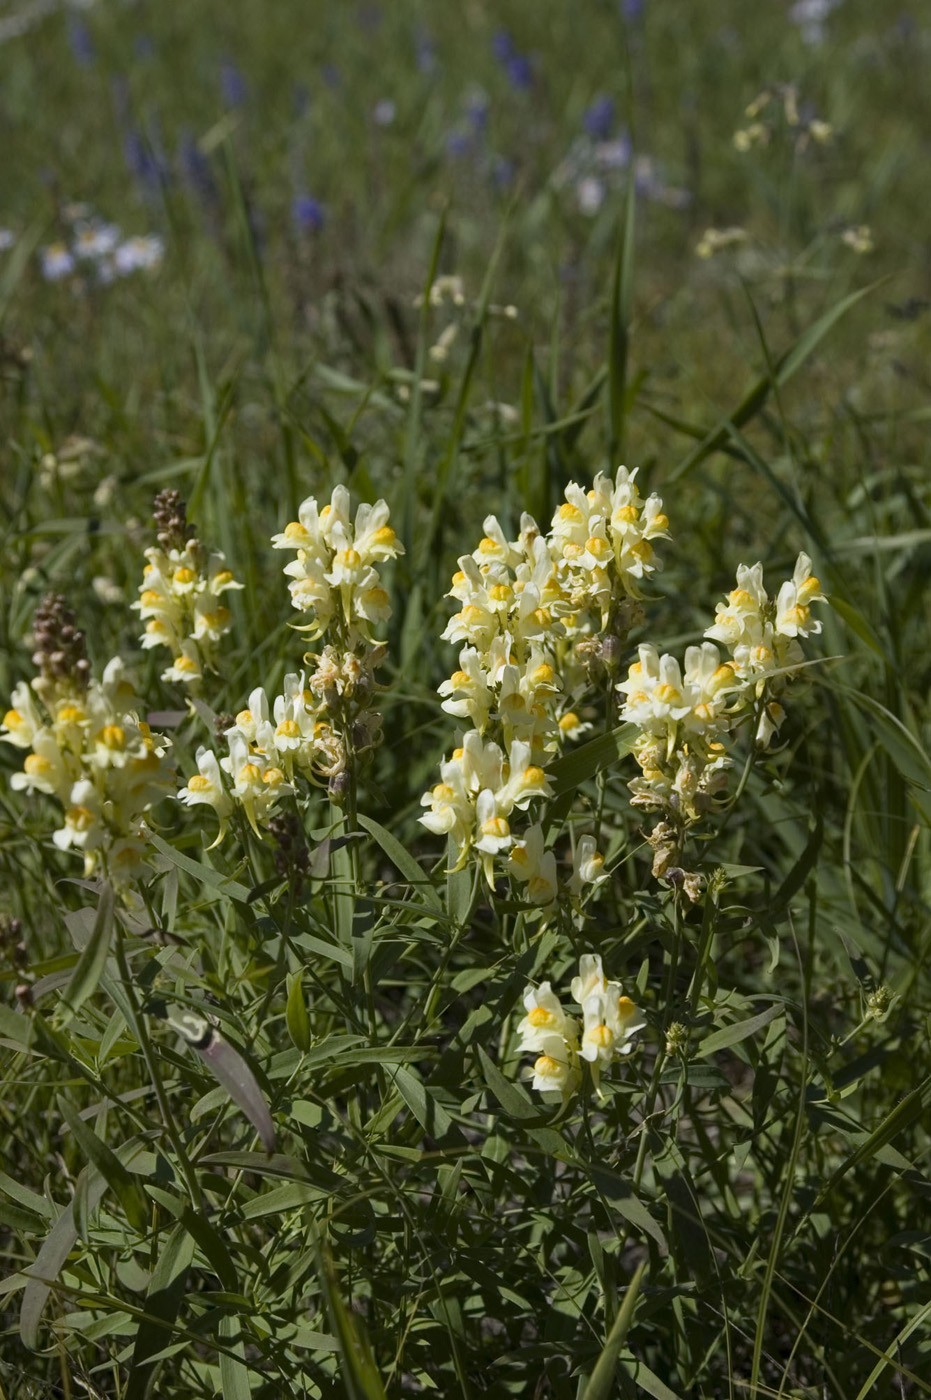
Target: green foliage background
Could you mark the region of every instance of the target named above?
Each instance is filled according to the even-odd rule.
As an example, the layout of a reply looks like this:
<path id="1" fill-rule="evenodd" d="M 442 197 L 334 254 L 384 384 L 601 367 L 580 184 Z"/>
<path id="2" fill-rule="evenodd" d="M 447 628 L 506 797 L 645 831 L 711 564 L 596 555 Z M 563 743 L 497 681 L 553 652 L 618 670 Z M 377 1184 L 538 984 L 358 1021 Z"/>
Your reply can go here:
<path id="1" fill-rule="evenodd" d="M 31 673 L 28 627 L 38 598 L 57 586 L 79 612 L 98 668 L 117 652 L 134 663 L 153 711 L 178 707 L 131 614 L 154 491 L 174 485 L 245 584 L 210 705 L 235 712 L 256 683 L 274 689 L 300 659 L 277 557 L 267 543 L 306 496 L 345 481 L 358 499 L 386 496 L 408 552 L 394 570 L 383 744 L 362 801 L 364 834 L 320 863 L 300 893 L 276 876 L 269 845 L 232 841 L 210 853 L 201 823 L 166 803 L 152 911 L 177 942 L 117 937 L 50 838 L 49 806 L 0 786 L 2 905 L 23 923 L 29 966 L 2 969 L 0 1388 L 4 1396 L 213 1397 L 440 1395 L 872 1396 L 929 1394 L 930 792 L 929 732 L 928 218 L 929 18 L 847 0 L 826 18 L 824 43 L 807 45 L 784 4 L 648 4 L 498 5 L 126 5 L 104 0 L 87 11 L 54 11 L 0 44 L 3 219 L 19 240 L 1 259 L 0 694 Z M 698 638 L 741 561 L 781 578 L 804 547 L 832 602 L 808 687 L 791 700 L 783 750 L 750 768 L 741 797 L 701 856 L 720 876 L 701 907 L 685 909 L 655 880 L 624 786 L 632 772 L 603 745 L 562 773 L 580 813 L 602 802 L 614 878 L 581 935 L 522 938 L 515 909 L 457 874 L 415 819 L 452 730 L 434 691 L 455 661 L 441 634 L 456 556 L 474 548 L 489 509 L 512 531 L 525 508 L 546 522 L 565 488 L 624 461 L 663 496 L 674 536 L 642 635 L 673 651 Z M 632 986 L 651 1023 L 632 1062 L 564 1119 L 522 1087 L 509 1028 L 527 979 L 566 982 L 586 949 Z M 72 199 L 168 245 L 161 269 L 103 286 L 43 282 L 38 258 Z M 684 209 L 619 176 L 592 217 L 559 172 L 598 92 L 668 187 L 690 193 Z M 214 1017 L 272 1109 L 278 1150 L 268 1157 L 241 1108 L 164 1018 L 185 1008 Z M 767 146 L 739 155 L 731 139 L 760 90 L 787 81 L 835 138 L 806 148 L 780 116 Z M 462 275 L 469 302 L 448 360 L 429 359 L 444 317 L 413 305 L 435 273 Z M 43 473 L 43 458 L 77 433 L 100 448 L 78 477 Z M 99 984 L 72 1015 L 63 999 L 87 937 L 100 951 Z M 533 64 L 530 88 L 514 87 L 491 46 L 503 28 Z M 738 225 L 749 241 L 706 261 L 694 254 L 705 227 Z M 322 201 L 324 228 L 301 232 L 290 209 L 301 192 Z M 172 735 L 185 774 L 204 735 L 193 719 Z M 858 257 L 841 234 L 866 223 L 875 251 Z M 242 73 L 244 101 L 223 100 L 222 65 Z M 664 1054 L 670 1022 L 689 1026 L 687 1053 Z M 332 833 L 325 804 L 311 815 L 312 842 Z M 98 578 L 119 584 L 127 605 L 102 601 Z M 374 104 L 391 98 L 395 120 L 379 126 Z M 435 65 L 415 61 L 428 31 Z"/>

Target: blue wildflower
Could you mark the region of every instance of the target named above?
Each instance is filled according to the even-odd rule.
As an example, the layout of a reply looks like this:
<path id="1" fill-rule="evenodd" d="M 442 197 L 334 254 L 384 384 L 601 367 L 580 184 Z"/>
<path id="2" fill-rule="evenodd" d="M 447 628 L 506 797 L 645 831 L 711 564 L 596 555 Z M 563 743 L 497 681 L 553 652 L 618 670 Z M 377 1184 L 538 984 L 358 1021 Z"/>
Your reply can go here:
<path id="1" fill-rule="evenodd" d="M 237 107 L 245 105 L 248 100 L 248 87 L 244 77 L 238 68 L 230 61 L 226 61 L 221 64 L 220 71 L 220 84 L 223 101 L 229 107 Z"/>
<path id="2" fill-rule="evenodd" d="M 466 117 L 473 130 L 480 134 L 487 125 L 489 110 L 489 100 L 486 94 L 477 89 L 470 92 L 466 99 L 464 107 Z"/>
<path id="3" fill-rule="evenodd" d="M 527 90 L 533 85 L 533 72 L 530 59 L 525 55 L 516 53 L 508 61 L 505 66 L 508 78 L 512 85 L 519 90 Z"/>
<path id="4" fill-rule="evenodd" d="M 425 74 L 430 74 L 436 71 L 438 64 L 435 46 L 432 37 L 425 29 L 419 28 L 415 35 L 415 44 L 416 60 L 419 71 Z"/>
<path id="5" fill-rule="evenodd" d="M 454 129 L 446 136 L 445 147 L 447 154 L 454 158 L 462 158 L 468 154 L 472 146 L 472 139 L 469 134 L 459 129 Z"/>
<path id="6" fill-rule="evenodd" d="M 73 56 L 83 66 L 88 66 L 94 63 L 96 56 L 96 50 L 91 33 L 87 26 L 78 17 L 70 17 L 68 24 L 68 40 Z"/>
<path id="7" fill-rule="evenodd" d="M 511 35 L 505 30 L 496 32 L 492 38 L 491 45 L 494 56 L 500 63 L 505 64 L 515 55 L 516 51 Z"/>
<path id="8" fill-rule="evenodd" d="M 323 205 L 313 196 L 306 194 L 302 194 L 297 196 L 292 205 L 292 215 L 295 225 L 301 233 L 317 233 L 323 228 L 326 221 L 326 214 Z"/>
<path id="9" fill-rule="evenodd" d="M 215 205 L 218 200 L 218 194 L 208 158 L 204 155 L 190 129 L 184 129 L 181 134 L 178 149 L 178 159 L 185 181 L 207 205 Z"/>
<path id="10" fill-rule="evenodd" d="M 137 127 L 130 127 L 124 138 L 124 153 L 128 168 L 144 192 L 150 194 L 158 192 L 167 181 L 167 170 L 152 145 Z"/>
<path id="11" fill-rule="evenodd" d="M 590 104 L 583 115 L 583 125 L 586 132 L 594 141 L 606 141 L 610 135 L 615 120 L 615 105 L 613 99 L 605 94 L 600 94 Z"/>

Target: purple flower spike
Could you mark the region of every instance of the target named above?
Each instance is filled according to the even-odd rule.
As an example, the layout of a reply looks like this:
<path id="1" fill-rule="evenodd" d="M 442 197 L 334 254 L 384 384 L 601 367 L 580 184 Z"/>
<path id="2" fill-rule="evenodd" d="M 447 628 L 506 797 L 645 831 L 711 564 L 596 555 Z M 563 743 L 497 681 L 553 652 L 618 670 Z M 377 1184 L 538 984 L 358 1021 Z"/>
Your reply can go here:
<path id="1" fill-rule="evenodd" d="M 604 93 L 595 98 L 586 110 L 583 116 L 583 126 L 588 135 L 595 141 L 606 141 L 610 136 L 615 117 L 615 105 L 613 99 Z"/>
<path id="2" fill-rule="evenodd" d="M 299 231 L 305 233 L 317 233 L 324 227 L 326 220 L 326 215 L 323 205 L 311 195 L 302 194 L 295 199 L 292 206 L 292 215 L 295 224 Z"/>

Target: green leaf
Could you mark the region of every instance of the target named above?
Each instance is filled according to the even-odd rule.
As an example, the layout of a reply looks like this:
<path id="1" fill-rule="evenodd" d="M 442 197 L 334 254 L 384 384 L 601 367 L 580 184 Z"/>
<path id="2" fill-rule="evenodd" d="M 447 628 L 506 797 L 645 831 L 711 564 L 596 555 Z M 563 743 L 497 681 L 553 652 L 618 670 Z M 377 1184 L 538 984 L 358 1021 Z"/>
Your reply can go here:
<path id="1" fill-rule="evenodd" d="M 251 890 L 218 871 L 213 867 L 190 857 L 179 851 L 156 833 L 150 833 L 149 838 L 150 843 L 173 864 L 196 880 L 199 884 L 204 885 L 241 903 L 249 905 Z"/>
<path id="2" fill-rule="evenodd" d="M 20 1311 L 20 1335 L 25 1347 L 36 1350 L 38 1326 L 52 1288 L 78 1237 L 73 1201 L 62 1212 L 40 1249 L 32 1265 L 22 1272 L 29 1280 L 24 1290 Z M 88 1203 L 92 1211 L 106 1193 L 107 1184 L 96 1168 L 88 1167 L 83 1170 L 78 1179 L 88 1181 Z"/>
<path id="3" fill-rule="evenodd" d="M 95 992 L 104 971 L 109 954 L 114 924 L 114 895 L 112 887 L 108 883 L 104 883 L 101 890 L 96 914 L 90 936 L 81 954 L 63 998 L 62 1023 L 67 1024 L 77 1010 Z"/>
<path id="4" fill-rule="evenodd" d="M 147 1289 L 145 1307 L 146 1315 L 140 1323 L 135 1339 L 130 1369 L 123 1400 L 146 1400 L 156 1374 L 157 1356 L 170 1340 L 173 1326 L 184 1295 L 187 1276 L 194 1253 L 195 1242 L 185 1226 L 179 1222 L 160 1245 L 158 1259 Z"/>
<path id="5" fill-rule="evenodd" d="M 58 1100 L 60 1109 L 76 1141 L 87 1158 L 97 1169 L 114 1192 L 123 1207 L 129 1222 L 135 1230 L 141 1233 L 147 1230 L 149 1223 L 149 1209 L 139 1180 L 131 1174 L 113 1152 L 80 1116 L 64 1098 Z"/>
<path id="6" fill-rule="evenodd" d="M 606 1342 L 583 1393 L 584 1400 L 608 1400 L 616 1393 L 614 1384 L 620 1353 L 632 1323 L 634 1310 L 639 1296 L 641 1283 L 647 1262 L 643 1262 L 637 1268 L 631 1279 Z"/>
<path id="7" fill-rule="evenodd" d="M 729 441 L 734 427 L 741 428 L 759 413 L 774 387 L 781 388 L 801 367 L 840 318 L 862 299 L 873 292 L 885 279 L 880 280 L 847 296 L 826 312 L 794 342 L 773 365 L 772 371 L 759 378 L 733 411 L 723 416 L 719 422 L 686 457 L 669 477 L 670 483 L 677 483 L 688 474 L 711 453 L 722 448 Z"/>
<path id="8" fill-rule="evenodd" d="M 636 216 L 636 184 L 631 179 L 627 186 L 624 220 L 620 232 L 614 270 L 611 301 L 611 317 L 609 337 L 609 460 L 613 467 L 623 448 L 627 395 L 629 340 L 633 285 L 634 239 Z"/>
<path id="9" fill-rule="evenodd" d="M 219 1335 L 227 1346 L 219 1354 L 219 1367 L 223 1400 L 251 1400 L 252 1392 L 245 1360 L 245 1349 L 242 1331 L 241 1317 L 232 1313 L 228 1313 L 220 1318 Z"/>
<path id="10" fill-rule="evenodd" d="M 428 1087 L 410 1070 L 399 1066 L 391 1076 L 399 1092 L 421 1126 L 432 1137 L 442 1140 L 454 1125 L 453 1121 L 447 1111 L 437 1099 L 433 1091 Z"/>
<path id="11" fill-rule="evenodd" d="M 599 772 L 627 755 L 640 731 L 634 724 L 623 724 L 567 753 L 550 765 L 547 771 L 557 798 L 565 793 L 573 793 L 584 782 L 596 776 Z"/>
<path id="12" fill-rule="evenodd" d="M 368 816 L 360 815 L 358 819 L 359 825 L 372 835 L 385 854 L 397 868 L 411 886 L 422 893 L 424 902 L 441 911 L 442 906 L 439 896 L 425 872 L 408 850 L 385 828 Z"/>
<path id="13" fill-rule="evenodd" d="M 322 1287 L 333 1329 L 339 1344 L 342 1377 L 351 1400 L 388 1400 L 369 1347 L 360 1332 L 355 1318 L 346 1305 L 340 1293 L 333 1264 L 328 1253 L 322 1252 L 320 1274 Z"/>
<path id="14" fill-rule="evenodd" d="M 649 1367 L 626 1352 L 619 1359 L 619 1369 L 633 1382 L 637 1389 L 657 1400 L 681 1400 L 680 1396 L 669 1387 Z"/>
<path id="15" fill-rule="evenodd" d="M 823 840 L 824 828 L 823 819 L 820 812 L 816 817 L 806 845 L 798 859 L 783 881 L 771 901 L 771 910 L 778 911 L 784 909 L 803 886 L 816 864 Z"/>
<path id="16" fill-rule="evenodd" d="M 711 1033 L 701 1042 L 698 1053 L 702 1055 L 709 1055 L 742 1041 L 755 1033 L 770 1022 L 783 1008 L 782 1003 L 776 1003 L 757 1015 L 724 1027 Z"/>
<path id="17" fill-rule="evenodd" d="M 286 1023 L 291 1040 L 298 1050 L 305 1052 L 310 1049 L 310 1026 L 308 1012 L 303 990 L 301 973 L 294 973 L 288 977 L 288 992 L 286 1008 Z"/>
<path id="18" fill-rule="evenodd" d="M 523 1089 L 505 1078 L 480 1044 L 477 1049 L 486 1083 L 496 1099 L 508 1115 L 519 1122 L 530 1123 L 539 1123 L 543 1116 Z"/>
<path id="19" fill-rule="evenodd" d="M 668 1244 L 664 1232 L 627 1181 L 616 1173 L 595 1163 L 587 1163 L 586 1167 L 593 1184 L 602 1196 L 608 1201 L 640 1232 L 650 1236 L 664 1252 L 668 1252 Z"/>
<path id="20" fill-rule="evenodd" d="M 253 1072 L 240 1053 L 211 1026 L 204 1044 L 193 1043 L 191 1047 L 208 1067 L 249 1119 L 269 1154 L 275 1151 L 275 1131 L 268 1106 Z"/>
<path id="21" fill-rule="evenodd" d="M 172 1193 L 150 1183 L 146 1189 L 151 1197 L 170 1212 L 184 1227 L 201 1250 L 205 1258 L 214 1271 L 223 1289 L 231 1293 L 239 1292 L 239 1281 L 237 1271 L 224 1239 L 206 1216 L 195 1212 L 189 1204 Z"/>

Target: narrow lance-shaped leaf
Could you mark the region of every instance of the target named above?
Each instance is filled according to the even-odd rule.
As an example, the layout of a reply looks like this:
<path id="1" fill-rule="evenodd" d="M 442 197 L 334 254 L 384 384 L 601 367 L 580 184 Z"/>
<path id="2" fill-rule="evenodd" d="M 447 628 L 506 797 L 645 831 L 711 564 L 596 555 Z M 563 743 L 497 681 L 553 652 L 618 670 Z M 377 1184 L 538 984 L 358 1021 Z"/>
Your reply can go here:
<path id="1" fill-rule="evenodd" d="M 270 1111 L 253 1073 L 244 1059 L 222 1036 L 212 1025 L 188 1013 L 174 1014 L 169 1021 L 206 1064 L 217 1079 L 245 1114 L 257 1132 L 267 1153 L 271 1154 L 275 1149 L 275 1133 Z"/>
<path id="2" fill-rule="evenodd" d="M 64 1019 L 68 1020 L 76 1011 L 95 991 L 105 968 L 110 949 L 113 927 L 114 896 L 112 886 L 104 884 L 101 890 L 98 906 L 90 936 L 82 951 L 63 999 L 66 1009 Z"/>
<path id="3" fill-rule="evenodd" d="M 608 1400 L 615 1391 L 615 1380 L 619 1356 L 631 1324 L 646 1263 L 641 1263 L 632 1277 L 625 1294 L 624 1299 L 584 1393 L 584 1400 Z"/>

